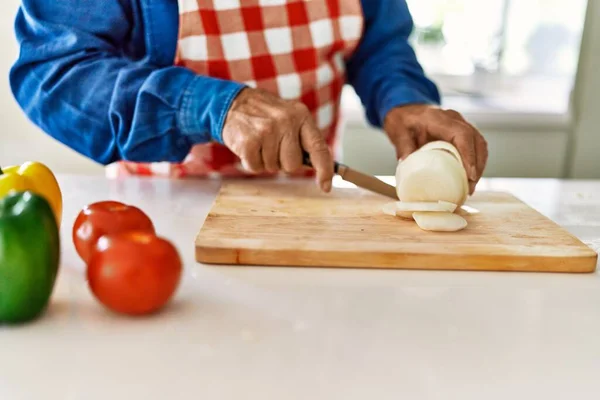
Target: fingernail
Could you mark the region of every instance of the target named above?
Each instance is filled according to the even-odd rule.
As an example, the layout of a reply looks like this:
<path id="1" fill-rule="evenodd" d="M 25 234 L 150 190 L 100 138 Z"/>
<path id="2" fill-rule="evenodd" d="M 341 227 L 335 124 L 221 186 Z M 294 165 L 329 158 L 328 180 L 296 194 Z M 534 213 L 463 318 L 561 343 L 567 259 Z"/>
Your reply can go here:
<path id="1" fill-rule="evenodd" d="M 332 184 L 331 181 L 327 181 L 325 182 L 324 182 L 322 187 L 325 192 L 328 193 L 330 192 L 332 188 Z"/>

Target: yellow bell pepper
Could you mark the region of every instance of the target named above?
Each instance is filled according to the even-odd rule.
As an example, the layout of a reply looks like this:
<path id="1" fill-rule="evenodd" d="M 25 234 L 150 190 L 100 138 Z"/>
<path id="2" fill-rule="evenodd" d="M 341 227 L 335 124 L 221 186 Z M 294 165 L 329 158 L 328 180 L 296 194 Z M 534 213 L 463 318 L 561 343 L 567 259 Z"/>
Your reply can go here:
<path id="1" fill-rule="evenodd" d="M 62 194 L 58 183 L 54 175 L 50 169 L 42 163 L 36 162 L 27 162 L 19 166 L 14 166 L 4 167 L 0 169 L 0 198 L 4 197 L 8 194 L 14 192 L 19 192 L 30 191 L 44 197 L 49 202 L 59 226 L 62 218 Z"/>

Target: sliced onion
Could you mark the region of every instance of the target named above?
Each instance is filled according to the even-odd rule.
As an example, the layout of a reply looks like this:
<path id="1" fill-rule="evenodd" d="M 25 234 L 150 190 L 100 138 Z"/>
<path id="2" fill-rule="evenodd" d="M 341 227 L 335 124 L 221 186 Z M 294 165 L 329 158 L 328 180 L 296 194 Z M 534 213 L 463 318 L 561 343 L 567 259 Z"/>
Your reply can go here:
<path id="1" fill-rule="evenodd" d="M 413 219 L 413 212 L 449 212 L 451 213 L 455 211 L 458 205 L 448 202 L 396 202 L 396 216 L 407 219 Z"/>
<path id="2" fill-rule="evenodd" d="M 384 214 L 409 219 L 413 219 L 412 214 L 415 212 L 453 212 L 457 209 L 457 205 L 449 202 L 439 201 L 441 202 L 396 202 L 388 203 L 383 206 L 383 210 Z"/>
<path id="3" fill-rule="evenodd" d="M 462 217 L 454 213 L 442 212 L 416 212 L 412 214 L 414 219 L 420 229 L 427 231 L 450 232 L 458 231 L 464 229 L 467 225 L 467 221 Z"/>
<path id="4" fill-rule="evenodd" d="M 467 221 L 459 215 L 455 214 L 456 210 L 463 206 L 469 194 L 469 187 L 466 171 L 460 153 L 451 143 L 442 141 L 428 143 L 410 155 L 404 160 L 399 162 L 396 171 L 396 190 L 400 202 L 395 203 L 395 214 L 393 203 L 386 205 L 384 213 L 415 220 L 419 227 L 424 230 L 451 232 L 463 229 L 467 226 Z"/>
<path id="5" fill-rule="evenodd" d="M 445 151 L 451 153 L 457 161 L 461 167 L 461 173 L 465 192 L 464 195 L 463 201 L 458 204 L 461 205 L 465 202 L 468 196 L 469 192 L 469 186 L 468 179 L 465 167 L 460 153 L 456 147 L 452 144 L 448 142 L 444 141 L 433 141 L 435 142 L 430 142 L 421 147 L 419 150 L 424 151 L 432 150 Z"/>
<path id="6" fill-rule="evenodd" d="M 387 215 L 394 216 L 395 218 L 396 214 L 396 203 L 394 202 L 390 203 L 386 203 L 382 208 L 383 213 Z"/>
<path id="7" fill-rule="evenodd" d="M 421 211 L 438 212 L 454 212 L 458 205 L 448 202 L 444 202 L 440 201 L 438 202 L 398 202 L 394 203 L 397 211 L 417 212 Z"/>
<path id="8" fill-rule="evenodd" d="M 426 144 L 419 149 L 420 151 L 435 150 L 444 150 L 450 152 L 456 159 L 462 163 L 462 158 L 459 152 L 454 145 L 448 142 L 444 141 L 434 141 Z"/>
<path id="9" fill-rule="evenodd" d="M 461 206 L 466 199 L 467 188 L 465 180 L 464 169 L 450 153 L 443 151 L 432 150 L 413 153 L 403 161 L 399 163 L 396 173 L 398 198 L 405 202 L 432 202 L 445 201 Z"/>
<path id="10" fill-rule="evenodd" d="M 473 207 L 467 205 L 463 205 L 460 209 L 465 213 L 469 215 L 479 214 L 480 212 L 479 210 Z"/>

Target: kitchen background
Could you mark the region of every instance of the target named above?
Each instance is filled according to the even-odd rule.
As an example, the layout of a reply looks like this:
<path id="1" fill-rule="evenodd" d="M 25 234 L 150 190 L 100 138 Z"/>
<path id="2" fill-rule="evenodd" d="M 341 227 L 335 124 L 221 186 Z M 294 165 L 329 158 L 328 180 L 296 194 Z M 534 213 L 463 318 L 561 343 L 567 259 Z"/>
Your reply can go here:
<path id="1" fill-rule="evenodd" d="M 453 108 L 462 113 L 481 130 L 489 141 L 490 157 L 486 176 L 571 178 L 600 178 L 600 75 L 593 70 L 600 65 L 600 1 L 593 0 L 408 0 L 416 25 L 413 40 L 419 58 L 430 75 L 439 85 L 444 97 L 444 107 Z M 13 19 L 20 0 L 3 0 L 0 4 L 0 152 L 0 165 L 13 164 L 35 159 L 46 163 L 57 173 L 103 173 L 103 168 L 72 151 L 43 133 L 28 121 L 16 104 L 9 89 L 8 72 L 18 52 L 13 33 Z M 385 175 L 393 174 L 396 163 L 394 153 L 383 134 L 365 123 L 361 106 L 352 89 L 347 88 L 343 98 L 346 132 L 342 149 L 342 161 L 371 173 Z"/>

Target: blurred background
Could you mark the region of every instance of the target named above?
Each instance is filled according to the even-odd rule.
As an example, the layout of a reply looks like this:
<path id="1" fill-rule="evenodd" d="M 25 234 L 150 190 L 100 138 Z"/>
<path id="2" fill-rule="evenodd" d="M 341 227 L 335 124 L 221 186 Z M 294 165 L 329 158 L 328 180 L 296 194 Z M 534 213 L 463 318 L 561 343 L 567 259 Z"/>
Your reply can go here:
<path id="1" fill-rule="evenodd" d="M 407 0 L 415 21 L 415 30 L 411 39 L 419 58 L 427 72 L 439 86 L 443 95 L 443 106 L 461 112 L 482 131 L 490 144 L 490 157 L 486 176 L 570 178 L 600 178 L 600 85 L 600 76 L 594 72 L 594 66 L 600 66 L 600 6 L 596 0 Z M 20 0 L 3 0 L 0 5 L 0 164 L 4 165 L 34 159 L 45 162 L 57 172 L 72 173 L 103 173 L 102 167 L 82 157 L 50 138 L 29 122 L 15 103 L 8 86 L 8 71 L 18 52 L 13 33 L 13 19 Z M 342 161 L 371 173 L 385 175 L 393 174 L 396 163 L 395 155 L 382 132 L 371 127 L 365 121 L 361 104 L 351 88 L 346 88 L 343 97 L 343 117 L 347 129 L 342 145 Z"/>

